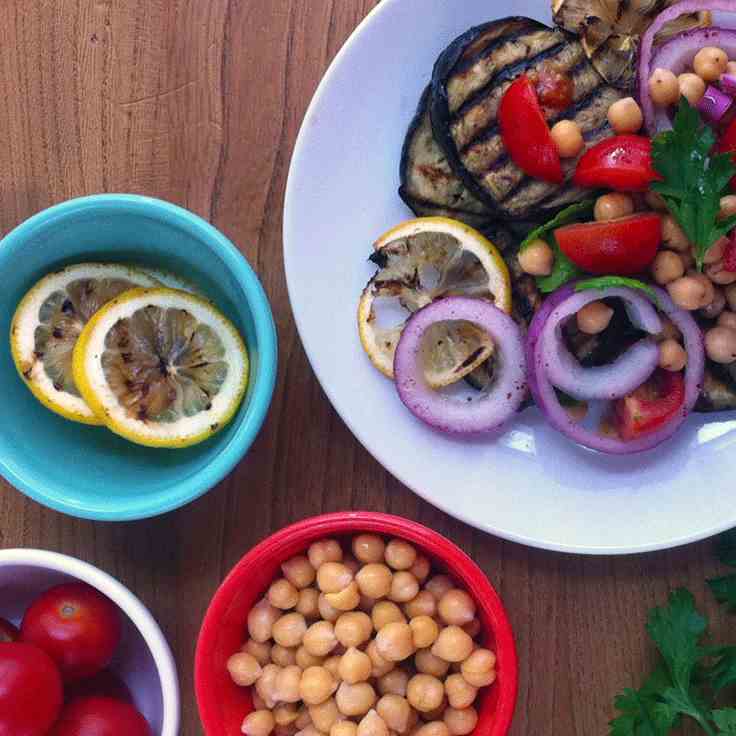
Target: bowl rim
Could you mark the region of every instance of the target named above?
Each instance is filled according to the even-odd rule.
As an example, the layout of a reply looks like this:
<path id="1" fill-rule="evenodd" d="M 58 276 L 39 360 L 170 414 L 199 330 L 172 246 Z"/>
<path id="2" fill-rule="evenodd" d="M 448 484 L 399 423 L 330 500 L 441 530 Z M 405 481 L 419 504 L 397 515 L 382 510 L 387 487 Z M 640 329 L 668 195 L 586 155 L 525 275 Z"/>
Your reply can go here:
<path id="1" fill-rule="evenodd" d="M 160 627 L 148 609 L 129 589 L 116 579 L 96 566 L 68 555 L 39 549 L 27 549 L 13 548 L 0 550 L 0 568 L 21 565 L 36 567 L 66 574 L 91 585 L 103 593 L 115 603 L 133 623 L 143 638 L 154 659 L 162 692 L 163 715 L 160 736 L 178 736 L 180 721 L 180 691 L 176 665 L 169 645 Z"/>
<path id="2" fill-rule="evenodd" d="M 496 651 L 504 660 L 504 686 L 500 693 L 494 721 L 494 736 L 502 736 L 507 733 L 512 721 L 518 694 L 518 658 L 513 631 L 504 605 L 489 578 L 473 560 L 452 541 L 427 526 L 400 516 L 380 512 L 360 511 L 347 511 L 312 516 L 287 526 L 264 539 L 251 549 L 234 565 L 211 599 L 200 630 L 195 655 L 195 691 L 199 715 L 206 735 L 217 733 L 211 727 L 215 709 L 213 702 L 215 695 L 207 686 L 206 659 L 216 642 L 219 622 L 229 605 L 233 592 L 240 583 L 240 575 L 244 569 L 275 553 L 297 535 L 341 535 L 362 531 L 391 534 L 443 550 L 436 556 L 455 568 L 460 567 L 473 582 L 474 598 L 480 593 L 487 600 L 495 622 L 493 634 L 496 640 Z"/>
<path id="3" fill-rule="evenodd" d="M 275 387 L 278 365 L 278 347 L 276 327 L 268 298 L 258 277 L 245 257 L 225 235 L 197 214 L 167 201 L 142 195 L 119 193 L 107 193 L 74 198 L 42 210 L 18 225 L 0 240 L 0 261 L 9 257 L 39 228 L 48 224 L 49 220 L 60 221 L 73 213 L 85 210 L 111 211 L 123 207 L 134 214 L 177 223 L 218 252 L 226 267 L 245 294 L 253 319 L 258 357 L 256 368 L 249 379 L 253 386 L 248 407 L 229 442 L 201 469 L 155 496 L 159 502 L 152 503 L 147 495 L 117 508 L 88 507 L 57 496 L 51 497 L 46 490 L 28 482 L 10 463 L 0 457 L 0 473 L 10 484 L 42 505 L 72 516 L 100 521 L 132 521 L 160 515 L 181 507 L 199 498 L 225 478 L 243 458 L 258 435 L 270 407 Z"/>

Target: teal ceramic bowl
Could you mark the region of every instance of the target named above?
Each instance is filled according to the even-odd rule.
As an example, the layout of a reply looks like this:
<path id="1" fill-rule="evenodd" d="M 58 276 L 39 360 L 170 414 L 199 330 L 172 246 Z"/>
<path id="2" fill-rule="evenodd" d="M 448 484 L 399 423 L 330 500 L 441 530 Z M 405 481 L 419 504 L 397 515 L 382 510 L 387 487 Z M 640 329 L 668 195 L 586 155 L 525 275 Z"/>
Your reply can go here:
<path id="1" fill-rule="evenodd" d="M 227 238 L 197 215 L 164 201 L 132 195 L 114 194 L 79 198 L 54 206 L 28 219 L 0 242 L 0 389 L 4 402 L 0 432 L 0 472 L 11 484 L 40 503 L 73 516 L 108 521 L 134 520 L 161 514 L 191 502 L 223 479 L 244 456 L 262 425 L 273 395 L 277 365 L 277 343 L 273 318 L 265 292 L 249 264 Z M 70 422 L 49 411 L 37 401 L 18 376 L 11 357 L 9 337 L 11 318 L 20 299 L 39 278 L 58 267 L 85 261 L 113 261 L 162 268 L 185 277 L 218 306 L 239 328 L 248 348 L 251 365 L 249 387 L 239 413 L 224 430 L 198 446 L 177 450 L 152 449 L 131 444 L 105 429 Z"/>

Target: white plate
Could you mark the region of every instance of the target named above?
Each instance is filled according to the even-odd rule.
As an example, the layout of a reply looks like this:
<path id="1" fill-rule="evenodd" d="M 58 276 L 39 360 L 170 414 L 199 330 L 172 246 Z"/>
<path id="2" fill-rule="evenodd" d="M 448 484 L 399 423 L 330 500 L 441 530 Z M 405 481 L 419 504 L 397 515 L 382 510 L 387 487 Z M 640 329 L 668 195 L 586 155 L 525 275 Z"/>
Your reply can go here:
<path id="1" fill-rule="evenodd" d="M 331 402 L 358 439 L 388 470 L 425 499 L 450 514 L 492 534 L 537 547 L 590 554 L 641 552 L 684 544 L 736 526 L 735 470 L 736 414 L 692 418 L 675 438 L 655 451 L 626 458 L 606 457 L 577 447 L 548 427 L 536 409 L 524 411 L 496 440 L 466 441 L 441 436 L 415 419 L 400 403 L 392 383 L 376 372 L 361 349 L 355 324 L 358 297 L 374 270 L 367 262 L 373 240 L 386 229 L 411 216 L 397 196 L 399 158 L 404 135 L 438 54 L 458 34 L 499 14 L 531 15 L 548 21 L 548 0 L 518 0 L 511 5 L 483 0 L 383 0 L 351 37 L 327 73 L 306 116 L 294 154 L 287 189 L 284 228 L 285 265 L 291 302 L 299 332 L 314 370 Z"/>

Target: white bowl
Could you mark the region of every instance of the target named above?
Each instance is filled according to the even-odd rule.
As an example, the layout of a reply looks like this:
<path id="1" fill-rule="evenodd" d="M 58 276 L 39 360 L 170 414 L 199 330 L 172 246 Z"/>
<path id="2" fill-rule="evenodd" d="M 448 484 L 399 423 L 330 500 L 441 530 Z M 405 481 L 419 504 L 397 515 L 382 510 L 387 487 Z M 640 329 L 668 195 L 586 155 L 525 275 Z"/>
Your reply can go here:
<path id="1" fill-rule="evenodd" d="M 71 581 L 82 581 L 99 590 L 117 605 L 123 614 L 122 640 L 111 667 L 126 683 L 137 707 L 147 719 L 155 736 L 179 736 L 180 700 L 178 679 L 173 656 L 161 629 L 145 606 L 123 585 L 106 573 L 87 563 L 65 555 L 41 550 L 9 549 L 0 551 L 0 616 L 18 624 L 28 606 L 37 595 L 56 585 Z"/>

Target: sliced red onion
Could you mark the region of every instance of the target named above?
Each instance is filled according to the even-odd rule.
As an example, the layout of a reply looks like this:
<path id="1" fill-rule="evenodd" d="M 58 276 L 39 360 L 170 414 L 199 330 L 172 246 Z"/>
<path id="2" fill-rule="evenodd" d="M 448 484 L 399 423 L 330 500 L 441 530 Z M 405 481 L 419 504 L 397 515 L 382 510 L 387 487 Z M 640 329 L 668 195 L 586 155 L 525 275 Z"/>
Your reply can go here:
<path id="1" fill-rule="evenodd" d="M 709 85 L 704 95 L 699 102 L 696 109 L 709 120 L 715 123 L 719 122 L 732 105 L 734 100 L 731 97 L 712 85 Z"/>
<path id="2" fill-rule="evenodd" d="M 651 99 L 648 88 L 648 81 L 653 69 L 661 67 L 669 69 L 678 76 L 685 68 L 684 64 L 678 72 L 671 64 L 666 64 L 660 56 L 664 49 L 672 45 L 669 53 L 678 60 L 687 58 L 692 51 L 692 56 L 686 64 L 690 66 L 697 51 L 704 45 L 713 45 L 723 49 L 731 57 L 736 56 L 730 48 L 733 40 L 725 35 L 734 33 L 725 29 L 716 28 L 702 29 L 683 33 L 665 44 L 657 53 L 656 61 L 652 59 L 653 46 L 656 35 L 666 24 L 685 14 L 709 11 L 736 12 L 736 0 L 685 0 L 668 8 L 658 15 L 642 38 L 639 60 L 639 95 L 648 131 L 653 135 L 661 129 L 666 130 L 672 127 L 664 109 L 657 109 Z M 702 45 L 696 47 L 693 38 L 700 31 L 711 32 L 706 43 L 702 43 L 703 36 L 698 36 Z"/>
<path id="3" fill-rule="evenodd" d="M 526 364 L 524 344 L 520 329 L 511 317 L 486 300 L 464 297 L 448 297 L 433 302 L 412 315 L 404 327 L 395 352 L 394 364 L 395 382 L 401 400 L 414 415 L 435 428 L 447 433 L 466 434 L 487 432 L 498 428 L 517 411 L 526 395 Z M 494 381 L 489 393 L 476 400 L 469 402 L 455 400 L 435 391 L 427 384 L 422 365 L 422 345 L 424 335 L 431 326 L 439 322 L 455 320 L 471 322 L 490 335 L 495 345 Z"/>
<path id="4" fill-rule="evenodd" d="M 723 73 L 720 78 L 720 82 L 721 88 L 724 92 L 732 97 L 736 97 L 736 76 L 728 73 Z"/>
<path id="5" fill-rule="evenodd" d="M 644 383 L 653 373 L 659 362 L 659 349 L 653 338 L 646 338 L 639 341 L 612 363 L 604 366 L 587 368 L 582 366 L 567 349 L 562 332 L 565 323 L 585 306 L 602 298 L 601 290 L 587 290 L 573 294 L 552 311 L 544 323 L 541 339 L 541 352 L 544 356 L 544 367 L 547 378 L 555 387 L 580 400 L 611 399 L 622 398 Z M 617 287 L 604 290 L 605 298 L 617 297 L 623 300 L 632 325 L 652 335 L 658 335 L 662 329 L 662 322 L 648 298 L 636 290 L 622 287 Z"/>
<path id="6" fill-rule="evenodd" d="M 682 424 L 696 403 L 702 387 L 705 361 L 702 332 L 689 312 L 676 307 L 666 292 L 654 286 L 659 308 L 677 327 L 683 336 L 688 361 L 685 371 L 685 397 L 681 411 L 673 419 L 660 429 L 631 441 L 626 441 L 598 434 L 575 422 L 560 402 L 546 371 L 545 358 L 542 342 L 543 329 L 554 310 L 575 294 L 573 285 L 567 285 L 549 297 L 532 321 L 527 342 L 527 359 L 529 366 L 529 385 L 536 403 L 553 426 L 572 440 L 591 449 L 610 454 L 633 454 L 654 448 L 672 436 Z"/>

